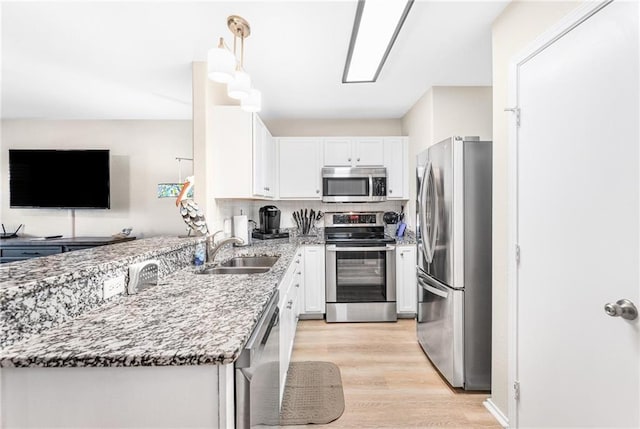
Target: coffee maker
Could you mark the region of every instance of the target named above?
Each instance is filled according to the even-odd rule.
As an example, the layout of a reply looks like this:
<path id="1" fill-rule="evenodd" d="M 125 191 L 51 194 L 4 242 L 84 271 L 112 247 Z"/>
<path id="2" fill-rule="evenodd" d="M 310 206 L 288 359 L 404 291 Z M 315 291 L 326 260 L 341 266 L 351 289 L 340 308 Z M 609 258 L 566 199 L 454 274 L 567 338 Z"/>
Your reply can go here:
<path id="1" fill-rule="evenodd" d="M 276 206 L 268 205 L 269 206 L 264 206 L 259 209 L 259 227 L 252 232 L 252 238 L 264 239 L 283 238 L 289 236 L 288 232 L 284 232 L 280 231 L 280 222 L 281 212 Z"/>

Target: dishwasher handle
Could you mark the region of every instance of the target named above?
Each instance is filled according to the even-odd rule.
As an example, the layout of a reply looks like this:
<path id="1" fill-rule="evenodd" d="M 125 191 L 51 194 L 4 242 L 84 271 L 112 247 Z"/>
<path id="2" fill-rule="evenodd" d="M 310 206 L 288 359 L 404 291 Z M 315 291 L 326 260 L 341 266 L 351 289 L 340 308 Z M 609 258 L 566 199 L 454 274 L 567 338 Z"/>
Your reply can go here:
<path id="1" fill-rule="evenodd" d="M 279 310 L 278 306 L 279 292 L 277 291 L 267 305 L 263 314 L 243 348 L 238 358 L 235 363 L 235 368 L 247 368 L 251 367 L 253 363 L 257 361 L 270 335 L 272 330 L 279 322 Z"/>
<path id="2" fill-rule="evenodd" d="M 275 311 L 273 314 L 266 332 L 261 341 L 261 346 L 264 346 L 267 342 L 270 336 L 271 332 L 274 327 L 278 326 L 279 322 L 279 314 L 280 312 L 279 307 L 276 307 Z"/>

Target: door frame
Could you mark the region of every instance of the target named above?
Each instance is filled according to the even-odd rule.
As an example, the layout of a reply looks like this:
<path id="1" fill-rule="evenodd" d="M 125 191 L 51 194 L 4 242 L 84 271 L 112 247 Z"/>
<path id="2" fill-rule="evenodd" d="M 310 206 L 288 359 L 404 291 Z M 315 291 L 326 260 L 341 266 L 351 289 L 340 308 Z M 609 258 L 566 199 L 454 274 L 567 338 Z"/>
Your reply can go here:
<path id="1" fill-rule="evenodd" d="M 511 59 L 508 72 L 508 106 L 505 106 L 505 111 L 510 114 L 508 136 L 508 171 L 507 175 L 508 185 L 508 229 L 507 250 L 508 260 L 507 275 L 508 329 L 507 333 L 508 349 L 507 361 L 508 369 L 508 428 L 518 428 L 516 389 L 515 385 L 518 379 L 518 266 L 517 259 L 519 252 L 518 247 L 518 161 L 519 123 L 520 117 L 518 91 L 520 67 L 612 2 L 614 0 L 596 1 L 587 1 L 579 6 L 538 37 L 522 51 Z"/>

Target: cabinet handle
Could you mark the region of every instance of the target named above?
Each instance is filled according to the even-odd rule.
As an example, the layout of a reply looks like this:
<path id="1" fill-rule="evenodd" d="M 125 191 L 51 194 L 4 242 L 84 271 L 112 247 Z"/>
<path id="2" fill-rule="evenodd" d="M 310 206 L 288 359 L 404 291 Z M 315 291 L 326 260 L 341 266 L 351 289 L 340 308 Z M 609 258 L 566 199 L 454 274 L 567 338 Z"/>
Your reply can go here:
<path id="1" fill-rule="evenodd" d="M 285 308 L 290 309 L 292 308 L 293 300 L 289 300 L 287 304 L 287 307 Z"/>
<path id="2" fill-rule="evenodd" d="M 360 158 L 357 158 L 358 163 L 360 160 Z"/>
<path id="3" fill-rule="evenodd" d="M 300 286 L 299 282 L 298 284 L 295 285 L 296 288 L 299 288 Z"/>
<path id="4" fill-rule="evenodd" d="M 350 163 L 352 159 L 350 158 L 348 158 L 348 160 Z"/>
<path id="5" fill-rule="evenodd" d="M 270 191 L 270 188 L 268 187 L 264 188 L 267 190 L 265 191 Z"/>
<path id="6" fill-rule="evenodd" d="M 22 255 L 39 255 L 42 253 L 38 252 L 22 252 Z"/>
<path id="7" fill-rule="evenodd" d="M 300 262 L 299 258 L 297 261 L 296 259 L 296 264 L 299 264 Z"/>
<path id="8" fill-rule="evenodd" d="M 301 271 L 298 271 L 297 274 L 300 275 L 301 275 Z"/>
<path id="9" fill-rule="evenodd" d="M 300 252 L 297 256 L 300 257 L 302 256 Z"/>
<path id="10" fill-rule="evenodd" d="M 389 193 L 391 194 L 393 192 L 392 189 L 389 189 Z"/>
<path id="11" fill-rule="evenodd" d="M 318 190 L 316 190 L 316 193 L 318 194 L 321 192 Z"/>

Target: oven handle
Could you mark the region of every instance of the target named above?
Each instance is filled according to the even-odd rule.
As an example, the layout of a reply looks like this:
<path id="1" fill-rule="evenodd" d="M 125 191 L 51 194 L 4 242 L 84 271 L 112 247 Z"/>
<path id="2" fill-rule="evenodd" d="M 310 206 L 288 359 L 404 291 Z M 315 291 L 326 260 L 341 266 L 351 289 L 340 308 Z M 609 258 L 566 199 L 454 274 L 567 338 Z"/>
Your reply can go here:
<path id="1" fill-rule="evenodd" d="M 384 247 L 365 247 L 367 246 L 359 247 L 340 247 L 333 245 L 327 245 L 326 248 L 327 251 L 335 252 L 342 251 L 348 252 L 363 251 L 365 252 L 370 251 L 393 251 L 397 248 L 392 245 L 387 245 Z"/>

